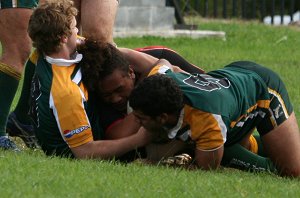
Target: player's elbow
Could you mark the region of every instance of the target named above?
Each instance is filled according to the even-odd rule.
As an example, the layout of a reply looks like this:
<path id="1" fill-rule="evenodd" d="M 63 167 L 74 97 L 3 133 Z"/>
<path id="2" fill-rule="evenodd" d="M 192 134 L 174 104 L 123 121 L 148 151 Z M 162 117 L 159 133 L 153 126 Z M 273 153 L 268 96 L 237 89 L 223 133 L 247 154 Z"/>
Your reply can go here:
<path id="1" fill-rule="evenodd" d="M 214 170 L 219 168 L 221 163 L 221 160 L 223 156 L 224 148 L 223 146 L 211 151 L 206 151 L 198 149 L 195 150 L 195 158 L 197 166 L 201 169 L 206 170 Z"/>
<path id="2" fill-rule="evenodd" d="M 74 155 L 76 159 L 90 159 L 95 158 L 94 148 L 93 150 L 94 145 L 93 143 L 94 141 L 90 142 L 89 142 L 85 144 L 81 145 L 80 146 L 71 148 L 71 150 Z"/>

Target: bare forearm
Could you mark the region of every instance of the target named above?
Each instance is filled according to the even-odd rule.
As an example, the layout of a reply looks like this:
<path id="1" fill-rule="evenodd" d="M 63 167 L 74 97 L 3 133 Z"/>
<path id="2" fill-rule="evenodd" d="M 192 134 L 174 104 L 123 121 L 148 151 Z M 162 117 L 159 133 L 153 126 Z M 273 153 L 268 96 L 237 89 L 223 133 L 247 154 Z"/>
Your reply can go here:
<path id="1" fill-rule="evenodd" d="M 91 142 L 84 146 L 87 148 L 79 152 L 74 151 L 77 149 L 73 149 L 75 154 L 76 158 L 90 158 L 109 159 L 115 157 L 117 157 L 125 153 L 138 147 L 137 145 L 132 143 L 132 141 L 131 141 L 124 143 L 123 139 L 120 139 L 116 140 L 111 140 L 95 141 Z"/>
<path id="2" fill-rule="evenodd" d="M 195 158 L 197 166 L 201 169 L 206 170 L 217 169 L 220 165 L 223 154 L 223 146 L 213 151 L 203 151 L 196 149 L 195 152 Z"/>
<path id="3" fill-rule="evenodd" d="M 106 131 L 105 135 L 106 139 L 119 139 L 125 137 L 127 137 L 136 133 L 137 133 L 141 126 L 136 120 L 136 119 L 132 113 L 131 113 L 128 115 L 122 120 L 111 125 Z"/>
<path id="4" fill-rule="evenodd" d="M 118 48 L 129 62 L 134 68 L 133 68 L 136 72 L 141 73 L 148 73 L 158 60 L 158 59 L 150 55 L 136 51 L 131 49 L 125 48 Z"/>
<path id="5" fill-rule="evenodd" d="M 126 153 L 127 152 L 136 148 L 146 145 L 151 140 L 150 136 L 145 133 L 140 133 L 139 131 L 139 133 L 132 135 L 128 137 L 115 140 L 103 140 L 93 141 L 75 148 L 71 149 L 74 154 L 76 158 L 83 159 L 111 159 L 111 158 L 119 156 Z"/>

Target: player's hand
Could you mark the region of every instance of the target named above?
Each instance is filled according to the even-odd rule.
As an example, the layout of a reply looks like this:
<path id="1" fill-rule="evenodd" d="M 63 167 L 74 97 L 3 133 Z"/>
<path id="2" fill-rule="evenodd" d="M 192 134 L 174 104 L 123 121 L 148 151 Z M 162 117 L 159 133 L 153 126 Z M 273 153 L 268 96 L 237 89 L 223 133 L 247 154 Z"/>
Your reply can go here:
<path id="1" fill-rule="evenodd" d="M 191 164 L 192 162 L 192 157 L 189 155 L 185 153 L 171 157 L 165 158 L 160 161 L 160 164 L 170 166 L 178 167 L 183 166 L 187 166 Z"/>

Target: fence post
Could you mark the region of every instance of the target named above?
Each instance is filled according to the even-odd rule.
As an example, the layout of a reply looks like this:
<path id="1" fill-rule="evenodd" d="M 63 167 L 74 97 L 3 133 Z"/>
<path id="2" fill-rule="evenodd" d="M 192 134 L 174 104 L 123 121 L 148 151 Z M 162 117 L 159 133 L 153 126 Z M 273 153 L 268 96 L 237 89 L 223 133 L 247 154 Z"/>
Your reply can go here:
<path id="1" fill-rule="evenodd" d="M 195 0 L 195 10 L 196 10 L 199 15 L 200 13 L 200 0 Z"/>
<path id="2" fill-rule="evenodd" d="M 223 18 L 226 19 L 227 17 L 227 1 L 225 0 L 223 0 Z"/>
<path id="3" fill-rule="evenodd" d="M 235 17 L 237 16 L 237 9 L 236 11 L 237 7 L 237 3 L 236 0 L 233 0 L 232 3 L 232 16 Z"/>
<path id="4" fill-rule="evenodd" d="M 280 19 L 281 19 L 280 23 L 283 24 L 284 16 L 284 12 L 285 0 L 281 0 L 280 9 Z"/>
<path id="5" fill-rule="evenodd" d="M 217 13 L 218 4 L 218 0 L 214 0 L 213 11 L 215 19 L 216 17 L 217 19 L 218 14 Z"/>
<path id="6" fill-rule="evenodd" d="M 173 0 L 170 2 L 171 4 L 175 9 L 175 17 L 178 24 L 185 24 L 185 23 L 182 12 L 181 13 L 180 6 L 178 0 Z"/>
<path id="7" fill-rule="evenodd" d="M 256 17 L 256 0 L 253 0 L 252 6 L 251 19 L 255 19 Z"/>
<path id="8" fill-rule="evenodd" d="M 261 20 L 263 23 L 263 20 L 266 14 L 265 15 L 266 11 L 266 4 L 265 0 L 261 0 L 260 13 L 261 11 Z"/>
<path id="9" fill-rule="evenodd" d="M 293 16 L 295 8 L 294 9 L 295 4 L 294 0 L 291 0 L 290 9 L 290 18 L 292 23 L 294 21 Z M 300 21 L 300 18 L 299 19 Z"/>
<path id="10" fill-rule="evenodd" d="M 208 0 L 205 0 L 204 11 L 204 15 L 203 13 L 204 17 L 207 17 L 208 13 L 208 8 L 209 8 L 208 4 Z"/>
<path id="11" fill-rule="evenodd" d="M 271 24 L 274 24 L 274 20 L 275 10 L 275 0 L 272 0 L 271 5 Z"/>
<path id="12" fill-rule="evenodd" d="M 246 9 L 245 8 L 245 0 L 242 0 L 241 3 L 241 11 L 242 19 L 243 19 L 247 18 L 245 16 Z"/>

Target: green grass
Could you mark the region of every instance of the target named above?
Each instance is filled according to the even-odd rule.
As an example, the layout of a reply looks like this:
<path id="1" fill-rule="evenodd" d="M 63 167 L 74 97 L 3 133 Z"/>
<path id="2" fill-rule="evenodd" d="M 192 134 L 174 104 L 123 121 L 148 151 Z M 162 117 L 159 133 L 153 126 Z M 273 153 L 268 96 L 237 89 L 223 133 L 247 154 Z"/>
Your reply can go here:
<path id="1" fill-rule="evenodd" d="M 0 164 L 2 168 L 0 185 L 2 197 L 258 197 L 299 197 L 300 192 L 299 185 L 299 181 L 261 173 L 261 174 L 248 173 L 229 169 L 212 172 L 198 171 L 188 171 L 163 167 L 151 166 L 143 166 L 134 163 L 128 165 L 110 162 L 100 161 L 83 161 L 55 158 L 46 158 L 39 153 L 28 152 L 20 154 L 4 153 L 0 155 L 1 159 Z"/>
<path id="2" fill-rule="evenodd" d="M 288 179 L 265 173 L 255 174 L 229 169 L 220 170 L 215 172 L 192 171 L 145 165 L 135 163 L 126 165 L 113 162 L 101 161 L 82 161 L 45 157 L 41 151 L 32 151 L 25 149 L 23 153 L 16 154 L 9 152 L 0 152 L 1 181 L 0 179 L 1 197 L 259 197 L 300 197 L 299 179 Z M 290 97 L 295 109 L 296 114 L 300 119 L 300 95 L 299 91 L 300 59 L 300 30 L 292 27 L 276 27 L 266 26 L 253 22 L 249 23 L 217 21 L 200 21 L 200 29 L 226 31 L 226 40 L 215 38 L 192 39 L 186 38 L 157 38 L 153 37 L 116 39 L 118 46 L 133 48 L 149 45 L 164 45 L 174 49 L 193 63 L 207 70 L 217 69 L 235 60 L 250 60 L 264 65 L 278 72 L 286 83 L 286 87 L 290 93 Z"/>

